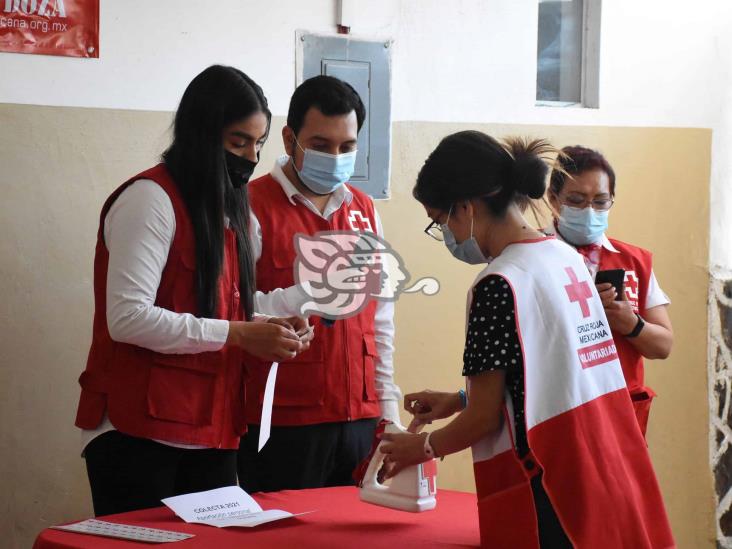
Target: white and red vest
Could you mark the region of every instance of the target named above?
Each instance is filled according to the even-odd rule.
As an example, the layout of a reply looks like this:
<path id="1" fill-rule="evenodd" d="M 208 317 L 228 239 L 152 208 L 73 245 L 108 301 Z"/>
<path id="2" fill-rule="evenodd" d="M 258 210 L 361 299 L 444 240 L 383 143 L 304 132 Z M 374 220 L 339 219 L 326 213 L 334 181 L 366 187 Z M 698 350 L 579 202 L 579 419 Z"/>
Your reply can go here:
<path id="1" fill-rule="evenodd" d="M 599 296 L 580 255 L 569 246 L 552 238 L 510 244 L 479 276 L 476 283 L 492 273 L 506 278 L 514 294 L 517 326 L 524 359 L 525 417 L 529 453 L 520 461 L 514 445 L 515 426 L 510 394 L 506 391 L 503 428 L 472 447 L 478 499 L 482 547 L 539 548 L 538 531 L 530 479 L 543 470 L 543 485 L 563 528 L 576 548 L 673 548 L 674 542 L 657 482 L 643 437 L 636 421 L 615 346 Z"/>
<path id="2" fill-rule="evenodd" d="M 377 356 L 374 326 L 376 302 L 372 300 L 362 312 L 350 318 L 336 320 L 332 326 L 325 326 L 318 317 L 310 317 L 315 329 L 315 337 L 309 349 L 292 360 L 280 362 L 273 402 L 272 425 L 291 426 L 348 421 L 381 416 L 375 386 L 375 365 Z M 353 198 L 350 204 L 345 203 L 327 220 L 300 204 L 292 204 L 279 183 L 270 174 L 251 182 L 248 186 L 250 205 L 261 226 L 262 236 L 262 252 L 256 267 L 257 289 L 263 292 L 294 286 L 295 282 L 293 269 L 296 256 L 293 237 L 297 234 L 313 235 L 317 232 L 367 230 L 374 232 L 376 222 L 373 202 L 367 195 L 352 187 Z M 260 423 L 262 404 L 269 363 L 247 360 L 247 422 Z"/>
<path id="3" fill-rule="evenodd" d="M 113 203 L 125 189 L 139 179 L 149 179 L 160 185 L 170 198 L 175 216 L 176 228 L 154 305 L 179 313 L 197 314 L 195 271 L 196 266 L 195 239 L 190 217 L 175 184 L 164 165 L 161 164 L 130 179 L 109 197 L 101 210 L 94 265 L 94 284 L 95 306 L 92 342 L 85 371 L 80 376 L 81 393 L 75 425 L 83 429 L 95 429 L 107 414 L 112 425 L 120 432 L 137 437 L 217 448 L 238 449 L 240 435 L 245 432 L 242 354 L 240 350 L 227 346 L 216 352 L 177 355 L 158 353 L 148 349 L 112 340 L 107 326 L 106 313 L 106 285 L 109 254 L 104 241 L 104 220 Z M 243 320 L 245 315 L 240 301 L 238 256 L 235 233 L 226 228 L 224 258 L 219 284 L 219 297 L 216 318 L 230 320 Z"/>
<path id="4" fill-rule="evenodd" d="M 635 312 L 643 315 L 646 309 L 646 302 L 652 269 L 652 253 L 646 250 L 614 239 L 610 239 L 611 243 L 619 253 L 613 253 L 603 247 L 601 251 L 599 270 L 620 269 L 625 269 L 625 290 L 626 298 L 633 307 Z M 652 399 L 656 396 L 655 392 L 644 384 L 644 362 L 643 357 L 637 349 L 621 334 L 614 333 L 619 357 L 625 378 L 633 403 L 638 422 L 645 436 Z"/>

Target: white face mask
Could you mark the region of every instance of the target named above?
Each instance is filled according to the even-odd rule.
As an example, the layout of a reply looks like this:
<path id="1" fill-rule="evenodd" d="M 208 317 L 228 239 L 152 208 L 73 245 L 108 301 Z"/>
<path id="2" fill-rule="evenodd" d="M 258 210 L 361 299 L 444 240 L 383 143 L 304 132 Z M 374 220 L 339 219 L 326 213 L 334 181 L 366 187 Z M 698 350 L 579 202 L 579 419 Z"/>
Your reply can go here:
<path id="1" fill-rule="evenodd" d="M 489 263 L 494 259 L 491 257 L 485 257 L 479 246 L 477 241 L 473 235 L 473 218 L 471 218 L 471 229 L 469 238 L 460 243 L 457 243 L 454 235 L 448 225 L 452 209 L 451 205 L 446 222 L 441 227 L 444 237 L 444 243 L 454 257 L 459 260 L 472 265 L 484 263 Z"/>

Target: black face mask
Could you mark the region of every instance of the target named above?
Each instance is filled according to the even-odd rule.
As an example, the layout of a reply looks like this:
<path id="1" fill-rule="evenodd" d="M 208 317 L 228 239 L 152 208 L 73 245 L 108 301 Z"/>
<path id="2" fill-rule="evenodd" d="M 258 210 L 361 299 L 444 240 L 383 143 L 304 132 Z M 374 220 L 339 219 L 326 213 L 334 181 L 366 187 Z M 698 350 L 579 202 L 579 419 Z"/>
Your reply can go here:
<path id="1" fill-rule="evenodd" d="M 232 184 L 235 189 L 239 189 L 248 183 L 250 178 L 252 175 L 257 163 L 252 161 L 245 157 L 241 157 L 234 154 L 227 150 L 225 153 L 227 171 Z"/>

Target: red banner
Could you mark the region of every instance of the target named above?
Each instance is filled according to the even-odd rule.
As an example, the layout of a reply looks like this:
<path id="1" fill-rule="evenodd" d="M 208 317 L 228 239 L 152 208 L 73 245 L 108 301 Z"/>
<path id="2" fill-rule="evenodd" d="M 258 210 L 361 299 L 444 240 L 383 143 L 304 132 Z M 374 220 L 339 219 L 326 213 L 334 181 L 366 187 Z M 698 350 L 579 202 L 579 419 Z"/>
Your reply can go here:
<path id="1" fill-rule="evenodd" d="M 0 0 L 0 52 L 6 52 L 99 58 L 99 0 Z"/>

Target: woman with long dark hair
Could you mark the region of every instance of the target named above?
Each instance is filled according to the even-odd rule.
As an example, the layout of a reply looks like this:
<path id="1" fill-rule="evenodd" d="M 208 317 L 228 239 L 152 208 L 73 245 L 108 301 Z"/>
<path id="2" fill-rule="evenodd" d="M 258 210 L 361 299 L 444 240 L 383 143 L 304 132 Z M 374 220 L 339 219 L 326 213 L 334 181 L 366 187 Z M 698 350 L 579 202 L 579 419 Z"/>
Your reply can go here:
<path id="1" fill-rule="evenodd" d="M 161 505 L 160 499 L 174 495 L 236 484 L 236 451 L 241 433 L 245 432 L 243 351 L 266 360 L 289 359 L 307 347 L 313 334 L 304 320 L 258 317 L 254 310 L 255 281 L 248 235 L 249 211 L 246 186 L 268 134 L 271 116 L 262 89 L 244 73 L 231 67 L 212 66 L 200 73 L 187 87 L 175 117 L 173 141 L 160 164 L 128 180 L 110 196 L 102 208 L 94 264 L 95 313 L 92 342 L 87 365 L 79 380 L 82 390 L 75 424 L 82 429 L 82 440 L 96 516 Z"/>
<path id="2" fill-rule="evenodd" d="M 522 214 L 530 200 L 544 196 L 548 167 L 543 156 L 557 153 L 545 142 L 510 139 L 502 143 L 478 131 L 465 131 L 446 137 L 427 159 L 418 176 L 413 196 L 423 205 L 431 221 L 425 232 L 443 242 L 458 261 L 486 265 L 470 291 L 462 372 L 467 381 L 467 392 L 422 392 L 405 395 L 405 408 L 424 423 L 458 414 L 448 425 L 426 434 L 385 434 L 382 449 L 390 476 L 405 467 L 472 447 L 482 547 L 565 548 L 672 547 L 673 539 L 647 449 L 637 425 L 601 300 L 580 256 L 571 247 L 532 228 Z"/>

